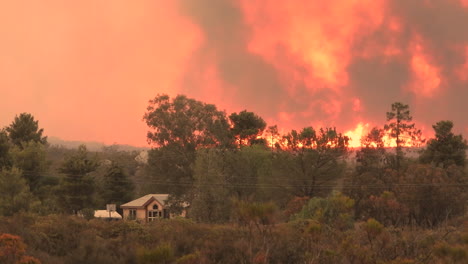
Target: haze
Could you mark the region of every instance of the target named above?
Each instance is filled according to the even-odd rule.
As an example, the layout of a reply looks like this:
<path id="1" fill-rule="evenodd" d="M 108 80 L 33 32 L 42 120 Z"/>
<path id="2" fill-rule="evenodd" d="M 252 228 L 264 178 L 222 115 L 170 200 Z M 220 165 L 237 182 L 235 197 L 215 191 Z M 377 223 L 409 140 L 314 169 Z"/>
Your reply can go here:
<path id="1" fill-rule="evenodd" d="M 94 0 L 72 1 L 48 0 L 44 1 L 1 1 L 0 6 L 0 106 L 0 127 L 8 125 L 17 113 L 30 112 L 39 120 L 47 135 L 69 140 L 94 141 L 142 146 L 146 144 L 146 125 L 141 121 L 148 101 L 159 93 L 174 95 L 181 93 L 218 106 L 228 112 L 246 109 L 260 115 L 271 125 L 277 124 L 283 130 L 308 126 L 335 126 L 341 131 L 350 131 L 363 126 L 382 125 L 385 121 L 385 114 L 393 101 L 401 101 L 410 105 L 415 122 L 429 134 L 432 124 L 442 119 L 454 120 L 456 132 L 468 133 L 468 121 L 464 115 L 468 92 L 468 1 L 461 0 L 417 1 L 398 0 L 394 1 L 372 0 L 347 1 L 203 0 L 154 1 Z"/>

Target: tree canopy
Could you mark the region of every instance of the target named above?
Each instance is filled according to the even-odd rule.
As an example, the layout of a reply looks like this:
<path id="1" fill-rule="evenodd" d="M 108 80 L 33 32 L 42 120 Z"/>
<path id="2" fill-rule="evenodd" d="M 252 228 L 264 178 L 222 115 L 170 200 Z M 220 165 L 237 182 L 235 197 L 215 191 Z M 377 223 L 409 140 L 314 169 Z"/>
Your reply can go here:
<path id="1" fill-rule="evenodd" d="M 435 134 L 435 138 L 428 141 L 427 146 L 420 158 L 421 162 L 426 163 L 433 163 L 434 165 L 446 168 L 452 165 L 460 166 L 464 167 L 466 163 L 466 151 L 468 147 L 466 140 L 464 140 L 462 135 L 456 135 L 452 132 L 453 122 L 448 120 L 437 122 L 433 127 Z"/>
<path id="2" fill-rule="evenodd" d="M 232 113 L 229 117 L 230 121 L 232 122 L 232 126 L 231 130 L 241 145 L 251 145 L 257 142 L 259 136 L 261 136 L 266 126 L 266 122 L 259 116 L 252 112 L 248 112 L 245 110 L 238 113 Z"/>
<path id="3" fill-rule="evenodd" d="M 81 145 L 75 153 L 66 158 L 61 167 L 60 170 L 65 176 L 62 180 L 60 188 L 62 206 L 65 210 L 76 214 L 81 210 L 85 208 L 92 208 L 94 204 L 94 197 L 95 185 L 94 178 L 89 174 L 97 169 L 98 165 L 97 159 L 90 156 L 85 145 Z"/>
<path id="4" fill-rule="evenodd" d="M 148 142 L 160 147 L 175 144 L 182 146 L 188 149 L 193 149 L 203 146 L 223 146 L 231 144 L 232 140 L 229 131 L 229 124 L 225 112 L 217 110 L 216 105 L 208 104 L 187 97 L 183 95 L 179 95 L 172 99 L 167 95 L 163 94 L 157 96 L 150 101 L 143 119 L 152 130 L 147 133 Z"/>
<path id="5" fill-rule="evenodd" d="M 38 121 L 34 119 L 32 115 L 28 113 L 21 113 L 20 115 L 15 117 L 14 121 L 6 128 L 10 139 L 13 144 L 21 148 L 22 148 L 22 143 L 25 142 L 33 141 L 45 144 L 47 143 L 47 137 L 42 136 L 44 130 L 39 127 Z"/>
<path id="6" fill-rule="evenodd" d="M 388 123 L 383 128 L 388 131 L 391 138 L 394 138 L 396 143 L 396 161 L 395 165 L 398 171 L 400 169 L 401 161 L 402 161 L 404 154 L 402 147 L 409 144 L 414 146 L 420 143 L 422 139 L 421 140 L 422 131 L 415 128 L 415 123 L 411 123 L 412 117 L 410 114 L 409 105 L 406 105 L 400 102 L 396 102 L 391 105 L 391 111 L 386 113 Z"/>

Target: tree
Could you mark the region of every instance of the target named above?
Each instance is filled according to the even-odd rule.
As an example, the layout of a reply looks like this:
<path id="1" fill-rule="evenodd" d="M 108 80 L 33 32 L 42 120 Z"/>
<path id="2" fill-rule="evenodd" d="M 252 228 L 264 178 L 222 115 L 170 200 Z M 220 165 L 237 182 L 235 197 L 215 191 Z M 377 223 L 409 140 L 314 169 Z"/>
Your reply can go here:
<path id="1" fill-rule="evenodd" d="M 276 170 L 289 180 L 288 187 L 294 196 L 305 197 L 311 197 L 325 194 L 331 191 L 333 182 L 344 174 L 345 163 L 341 161 L 347 153 L 348 142 L 349 138 L 337 132 L 335 128 L 329 128 L 321 129 L 317 132 L 311 127 L 307 127 L 299 132 L 293 130 L 284 137 L 287 149 L 282 152 L 277 154 L 277 158 L 273 164 L 275 170 Z"/>
<path id="2" fill-rule="evenodd" d="M 198 220 L 206 222 L 222 222 L 228 220 L 232 209 L 232 201 L 274 201 L 276 199 L 285 197 L 276 186 L 271 183 L 271 152 L 265 146 L 259 145 L 245 146 L 239 149 L 232 150 L 208 149 L 202 149 L 197 152 L 197 157 L 194 168 L 195 185 L 194 199 L 192 205 L 191 215 Z"/>
<path id="3" fill-rule="evenodd" d="M 294 219 L 312 219 L 324 224 L 328 225 L 331 227 L 343 230 L 351 228 L 353 223 L 353 212 L 354 200 L 338 192 L 333 192 L 329 197 L 325 198 L 313 197 L 315 198 L 310 199 L 300 212 L 292 217 Z"/>
<path id="4" fill-rule="evenodd" d="M 22 142 L 26 142 L 33 141 L 45 144 L 47 143 L 47 137 L 42 137 L 43 129 L 39 129 L 39 125 L 32 115 L 28 113 L 21 113 L 20 115 L 15 117 L 14 121 L 9 126 L 5 128 L 8 133 L 9 137 L 13 144 L 21 148 L 22 148 Z"/>
<path id="5" fill-rule="evenodd" d="M 21 172 L 18 168 L 14 168 L 9 169 L 3 168 L 5 169 L 0 170 L 0 215 L 10 216 L 17 212 L 29 210 L 30 206 L 33 201 L 33 197 L 26 182 L 21 176 Z"/>
<path id="6" fill-rule="evenodd" d="M 240 145 L 251 145 L 259 142 L 258 137 L 261 136 L 266 126 L 266 124 L 264 120 L 253 112 L 248 112 L 245 110 L 238 113 L 233 113 L 228 117 L 233 125 L 231 129 L 237 140 Z"/>
<path id="7" fill-rule="evenodd" d="M 0 262 L 4 264 L 40 264 L 41 262 L 35 258 L 25 255 L 26 251 L 26 246 L 22 241 L 21 237 L 5 233 L 0 234 Z"/>
<path id="8" fill-rule="evenodd" d="M 390 137 L 395 138 L 396 142 L 396 168 L 398 172 L 400 169 L 401 162 L 404 156 L 402 149 L 402 147 L 408 144 L 415 145 L 421 142 L 421 131 L 416 129 L 414 123 L 410 123 L 412 120 L 412 116 L 410 115 L 409 106 L 401 103 L 402 102 L 396 102 L 391 105 L 391 111 L 386 113 L 388 123 L 384 127 L 389 133 Z"/>
<path id="9" fill-rule="evenodd" d="M 265 137 L 268 142 L 268 144 L 273 150 L 274 148 L 279 149 L 281 146 L 279 141 L 280 139 L 280 133 L 279 133 L 277 125 L 273 125 L 275 126 L 270 126 L 267 128 Z"/>
<path id="10" fill-rule="evenodd" d="M 42 143 L 37 142 L 33 141 L 21 142 L 21 147 L 15 147 L 11 150 L 11 154 L 14 166 L 21 169 L 23 177 L 25 178 L 29 186 L 31 191 L 36 194 L 37 193 L 48 167 L 46 152 L 45 147 Z"/>
<path id="11" fill-rule="evenodd" d="M 148 141 L 158 147 L 166 146 L 176 144 L 193 151 L 198 147 L 215 146 L 225 146 L 232 143 L 232 139 L 229 132 L 229 125 L 225 113 L 217 110 L 216 106 L 191 99 L 183 95 L 179 95 L 171 100 L 169 96 L 163 94 L 150 101 L 143 119 L 153 131 L 149 131 L 147 135 Z"/>
<path id="12" fill-rule="evenodd" d="M 197 158 L 194 167 L 194 176 L 195 180 L 194 187 L 194 197 L 189 215 L 198 221 L 211 223 L 224 222 L 228 220 L 231 214 L 232 202 L 230 196 L 230 191 L 227 182 L 225 167 L 225 156 L 222 150 L 216 149 L 201 149 L 197 151 Z"/>
<path id="13" fill-rule="evenodd" d="M 385 165 L 385 157 L 386 152 L 384 146 L 383 135 L 384 137 L 384 131 L 375 127 L 361 140 L 361 149 L 356 152 L 356 158 L 357 164 L 356 168 L 358 173 L 367 172 L 371 170 L 381 170 Z"/>
<path id="14" fill-rule="evenodd" d="M 8 137 L 8 135 L 5 130 L 0 130 L 0 170 L 5 167 L 11 167 L 10 144 Z"/>
<path id="15" fill-rule="evenodd" d="M 345 184 L 351 188 L 345 189 L 345 194 L 348 195 L 355 200 L 355 215 L 358 219 L 364 211 L 369 208 L 369 199 L 371 195 L 378 195 L 389 187 L 389 173 L 386 171 L 387 167 L 387 156 L 383 141 L 384 131 L 375 127 L 361 140 L 361 149 L 356 151 L 356 164 L 355 171 L 350 174 Z"/>
<path id="16" fill-rule="evenodd" d="M 119 209 L 119 205 L 120 205 L 129 201 L 133 198 L 133 191 L 134 187 L 132 182 L 129 179 L 127 174 L 121 166 L 115 163 L 112 163 L 107 170 L 104 176 L 103 181 L 103 190 L 102 190 L 104 202 L 107 204 L 115 203 Z"/>
<path id="17" fill-rule="evenodd" d="M 148 142 L 156 146 L 149 153 L 147 170 L 148 174 L 147 180 L 152 183 L 149 187 L 154 191 L 160 191 L 170 194 L 170 199 L 176 204 L 181 201 L 190 201 L 193 181 L 193 164 L 195 160 L 197 149 L 207 147 L 217 147 L 224 148 L 233 146 L 233 140 L 226 115 L 223 111 L 218 111 L 214 105 L 208 104 L 179 95 L 172 99 L 167 95 L 159 95 L 151 101 L 143 118 L 151 130 L 147 134 Z"/>
<path id="18" fill-rule="evenodd" d="M 432 227 L 456 216 L 464 216 L 467 196 L 467 178 L 463 168 L 452 166 L 446 169 L 441 168 L 426 164 L 416 164 L 410 166 L 402 175 L 398 185 L 395 186 L 394 191 L 397 198 L 400 201 L 409 209 L 409 215 L 411 223 L 415 223 L 422 226 Z"/>
<path id="19" fill-rule="evenodd" d="M 420 157 L 420 161 L 423 163 L 430 163 L 443 168 L 447 168 L 452 165 L 464 167 L 466 163 L 466 151 L 468 147 L 466 140 L 464 140 L 462 135 L 455 135 L 452 131 L 453 125 L 453 121 L 441 121 L 433 125 L 435 133 L 435 138 L 428 141 L 427 146 Z"/>
<path id="20" fill-rule="evenodd" d="M 81 210 L 85 208 L 91 208 L 93 205 L 95 187 L 94 178 L 89 174 L 97 169 L 98 165 L 96 158 L 90 157 L 85 145 L 80 145 L 76 153 L 66 158 L 60 170 L 65 176 L 62 180 L 60 190 L 62 200 L 62 204 L 65 210 L 76 214 Z"/>

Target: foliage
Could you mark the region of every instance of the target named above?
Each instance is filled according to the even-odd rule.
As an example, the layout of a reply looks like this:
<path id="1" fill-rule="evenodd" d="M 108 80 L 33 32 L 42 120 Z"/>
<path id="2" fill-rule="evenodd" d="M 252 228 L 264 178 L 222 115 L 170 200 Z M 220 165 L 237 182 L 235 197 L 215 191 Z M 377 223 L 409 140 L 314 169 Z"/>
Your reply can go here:
<path id="1" fill-rule="evenodd" d="M 45 147 L 42 143 L 40 143 L 33 141 L 29 141 L 27 142 L 22 142 L 20 147 L 15 147 L 10 151 L 13 161 L 13 165 L 18 168 L 21 169 L 23 176 L 26 180 L 30 188 L 33 193 L 37 193 L 39 188 L 40 188 L 45 175 L 48 169 L 48 165 Z"/>
<path id="2" fill-rule="evenodd" d="M 388 169 L 387 156 L 383 141 L 384 131 L 375 127 L 361 140 L 362 148 L 356 151 L 356 163 L 355 170 L 348 175 L 345 180 L 345 184 L 350 187 L 344 190 L 344 193 L 355 200 L 355 213 L 356 219 L 366 215 L 366 210 L 369 210 L 370 202 L 369 198 L 374 195 L 379 195 L 382 191 L 389 190 L 393 178 L 391 174 L 391 170 Z"/>
<path id="3" fill-rule="evenodd" d="M 305 196 L 309 197 L 328 194 L 331 190 L 330 186 L 334 185 L 334 181 L 342 176 L 344 172 L 344 158 L 347 153 L 348 143 L 348 138 L 339 133 L 333 128 L 320 129 L 317 133 L 312 127 L 308 127 L 298 132 L 293 130 L 284 137 L 287 143 L 288 149 L 278 153 L 274 163 L 274 170 L 278 172 L 282 175 L 288 175 L 289 181 L 287 185 L 292 195 L 297 196 Z"/>
<path id="4" fill-rule="evenodd" d="M 132 200 L 133 196 L 133 192 L 134 186 L 128 177 L 127 173 L 124 170 L 119 164 L 113 163 L 107 168 L 107 170 L 103 177 L 102 196 L 104 203 L 109 204 L 114 204 L 118 207 L 122 204 Z"/>
<path id="5" fill-rule="evenodd" d="M 253 146 L 246 146 L 236 150 L 202 149 L 197 152 L 197 159 L 194 167 L 195 177 L 195 182 L 194 199 L 192 204 L 191 215 L 200 221 L 207 222 L 224 222 L 228 220 L 232 209 L 232 200 L 248 201 L 252 199 L 258 201 L 264 201 L 275 200 L 274 196 L 278 197 L 279 192 L 277 188 L 269 182 L 271 175 L 271 152 L 261 145 L 255 145 Z"/>
<path id="6" fill-rule="evenodd" d="M 174 259 L 175 259 L 174 254 L 172 248 L 169 244 L 162 244 L 153 249 L 142 249 L 137 252 L 137 263 L 140 264 L 166 264 L 173 263 Z"/>
<path id="7" fill-rule="evenodd" d="M 315 197 L 309 200 L 309 201 L 302 209 L 299 213 L 293 216 L 293 219 L 313 219 L 323 224 L 325 224 L 341 230 L 342 229 L 346 229 L 351 227 L 353 223 L 353 211 L 354 201 L 348 197 L 338 192 L 334 192 L 327 198 L 321 198 Z"/>
<path id="8" fill-rule="evenodd" d="M 417 145 L 424 141 L 421 138 L 422 134 L 421 130 L 416 129 L 414 123 L 410 123 L 412 120 L 412 116 L 410 115 L 409 106 L 404 104 L 400 102 L 396 102 L 391 105 L 391 111 L 386 113 L 388 124 L 384 125 L 384 130 L 389 131 L 389 137 L 396 139 L 396 159 L 395 166 L 398 172 L 400 170 L 401 164 L 404 154 L 403 149 L 402 151 L 403 146 L 410 144 Z"/>
<path id="9" fill-rule="evenodd" d="M 195 160 L 196 154 L 195 150 L 191 151 L 188 151 L 181 146 L 176 144 L 172 144 L 170 145 L 152 149 L 148 153 L 148 164 L 145 168 L 145 174 L 142 179 L 146 183 L 143 187 L 143 193 L 168 193 L 174 201 L 191 201 L 191 194 L 194 180 L 192 167 Z"/>
<path id="10" fill-rule="evenodd" d="M 0 263 L 7 264 L 40 264 L 41 262 L 35 258 L 25 255 L 26 250 L 26 246 L 20 237 L 5 233 L 1 234 L 0 232 Z"/>
<path id="11" fill-rule="evenodd" d="M 250 145 L 254 144 L 258 141 L 258 137 L 262 134 L 266 126 L 266 124 L 264 120 L 253 112 L 248 112 L 245 110 L 238 113 L 232 113 L 229 117 L 230 122 L 231 120 L 232 126 L 231 130 L 240 145 Z"/>
<path id="12" fill-rule="evenodd" d="M 293 221 L 287 224 L 274 222 L 276 218 L 267 215 L 277 210 L 270 204 L 240 202 L 245 220 L 241 225 L 198 224 L 187 220 L 173 219 L 145 224 L 139 224 L 132 221 L 108 222 L 96 219 L 88 221 L 75 216 L 57 215 L 42 216 L 20 215 L 0 219 L 0 233 L 8 230 L 15 235 L 19 232 L 30 250 L 28 254 L 44 263 L 56 264 L 63 263 L 230 263 L 394 263 L 463 263 L 468 237 L 466 230 L 466 217 L 459 218 L 442 228 L 426 229 L 415 227 L 387 227 L 375 219 L 359 221 L 343 230 L 334 225 L 311 219 Z"/>
<path id="13" fill-rule="evenodd" d="M 14 168 L 0 170 L 0 215 L 12 215 L 15 213 L 22 211 L 27 211 L 30 207 L 33 202 L 33 197 L 26 182 L 21 175 L 21 171 L 17 168 L 13 167 Z"/>
<path id="14" fill-rule="evenodd" d="M 14 121 L 6 128 L 6 130 L 10 139 L 13 144 L 21 148 L 23 147 L 22 144 L 26 142 L 32 141 L 43 144 L 47 144 L 47 137 L 42 137 L 43 129 L 39 129 L 38 121 L 34 119 L 32 115 L 28 113 L 21 113 L 20 115 L 15 117 Z"/>
<path id="15" fill-rule="evenodd" d="M 65 176 L 62 180 L 60 188 L 61 201 L 63 209 L 68 212 L 72 212 L 76 214 L 82 209 L 94 206 L 94 196 L 95 186 L 94 179 L 90 173 L 96 170 L 99 165 L 95 157 L 90 157 L 85 145 L 81 145 L 78 149 L 76 153 L 66 158 L 60 170 Z"/>
<path id="16" fill-rule="evenodd" d="M 156 147 L 149 152 L 147 180 L 150 184 L 151 190 L 169 193 L 174 204 L 182 202 L 190 202 L 193 182 L 193 173 L 192 166 L 195 162 L 196 150 L 202 147 L 232 147 L 233 139 L 229 130 L 229 124 L 225 113 L 217 110 L 215 106 L 179 95 L 172 99 L 167 95 L 158 95 L 155 99 L 151 100 L 143 119 L 152 130 L 147 135 L 148 141 Z"/>
<path id="17" fill-rule="evenodd" d="M 463 170 L 454 166 L 450 167 L 446 169 L 434 167 L 430 165 L 417 164 L 409 167 L 402 175 L 394 189 L 395 195 L 409 210 L 410 223 L 415 223 L 422 226 L 432 227 L 442 223 L 451 218 L 464 214 L 465 210 L 467 195 L 466 191 L 468 178 Z"/>
<path id="18" fill-rule="evenodd" d="M 11 167 L 12 163 L 10 153 L 10 148 L 11 148 L 9 140 L 8 135 L 4 129 L 0 130 L 0 169 L 1 169 L 5 167 Z"/>
<path id="19" fill-rule="evenodd" d="M 420 160 L 424 163 L 431 163 L 439 167 L 447 168 L 452 165 L 460 166 L 464 167 L 466 163 L 466 151 L 468 147 L 466 140 L 464 140 L 462 135 L 455 135 L 452 131 L 453 125 L 453 121 L 441 121 L 433 125 L 435 133 L 435 138 L 428 141 L 426 148 L 421 155 Z"/>
<path id="20" fill-rule="evenodd" d="M 194 197 L 189 215 L 198 221 L 211 223 L 220 222 L 224 222 L 228 220 L 230 215 L 231 204 L 229 186 L 227 182 L 226 172 L 224 168 L 224 154 L 222 150 L 212 149 L 202 149 L 197 152 L 197 157 L 194 168 L 195 185 L 194 192 Z"/>
<path id="21" fill-rule="evenodd" d="M 172 99 L 167 95 L 158 95 L 152 100 L 151 100 L 143 119 L 153 131 L 147 133 L 148 142 L 152 143 L 159 147 L 175 144 L 183 147 L 188 150 L 193 150 L 200 146 L 225 146 L 231 144 L 231 138 L 229 134 L 229 125 L 224 112 L 220 111 L 213 105 L 194 100 L 182 95 L 179 95 Z"/>

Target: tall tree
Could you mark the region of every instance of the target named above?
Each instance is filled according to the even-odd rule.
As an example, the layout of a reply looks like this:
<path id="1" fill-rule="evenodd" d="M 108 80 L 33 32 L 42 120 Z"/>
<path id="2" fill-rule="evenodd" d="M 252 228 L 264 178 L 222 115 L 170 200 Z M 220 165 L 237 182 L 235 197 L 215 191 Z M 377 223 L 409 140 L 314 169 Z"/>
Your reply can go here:
<path id="1" fill-rule="evenodd" d="M 281 172 L 290 181 L 289 185 L 293 195 L 301 197 L 309 197 L 326 194 L 332 190 L 331 186 L 344 172 L 344 163 L 343 159 L 347 153 L 349 138 L 337 132 L 335 128 L 329 128 L 321 129 L 317 132 L 312 127 L 308 127 L 299 132 L 293 130 L 284 137 L 286 141 L 287 147 L 286 151 L 278 154 L 279 157 L 274 164 L 275 169 Z"/>
<path id="2" fill-rule="evenodd" d="M 272 125 L 274 126 L 270 126 L 267 128 L 265 137 L 268 142 L 268 145 L 273 149 L 278 149 L 281 147 L 280 142 L 280 133 L 279 133 L 277 125 Z"/>
<path id="3" fill-rule="evenodd" d="M 190 216 L 198 221 L 211 223 L 220 222 L 224 222 L 228 220 L 230 216 L 232 207 L 229 188 L 226 175 L 225 166 L 225 156 L 222 150 L 216 149 L 201 149 L 197 151 L 197 158 L 194 167 L 194 176 L 195 180 L 194 187 L 194 198 L 191 205 Z"/>
<path id="4" fill-rule="evenodd" d="M 397 199 L 401 201 L 409 210 L 410 221 L 413 221 L 420 225 L 432 227 L 445 221 L 453 217 L 464 215 L 466 211 L 467 191 L 467 178 L 463 168 L 453 166 L 445 169 L 426 164 L 412 164 L 403 173 L 398 185 L 394 188 Z"/>
<path id="5" fill-rule="evenodd" d="M 155 184 L 148 185 L 152 191 L 158 191 L 171 194 L 171 199 L 175 197 L 174 204 L 178 201 L 189 201 L 191 189 L 193 182 L 193 164 L 195 160 L 197 149 L 207 147 L 230 147 L 234 144 L 225 112 L 217 110 L 215 106 L 179 95 L 172 99 L 167 95 L 158 95 L 155 99 L 151 100 L 143 119 L 151 129 L 148 133 L 148 142 L 153 144 L 154 148 L 149 152 L 148 165 L 148 181 Z"/>
<path id="6" fill-rule="evenodd" d="M 45 144 L 47 143 L 47 137 L 42 137 L 43 129 L 39 127 L 38 121 L 34 119 L 32 115 L 28 113 L 21 113 L 20 115 L 15 117 L 14 121 L 9 126 L 5 128 L 13 144 L 21 148 L 22 148 L 22 143 L 25 142 L 33 141 Z"/>
<path id="7" fill-rule="evenodd" d="M 167 95 L 158 95 L 158 96 L 149 102 L 150 103 L 143 118 L 151 130 L 147 133 L 148 142 L 153 144 L 157 147 L 165 146 L 173 144 L 177 144 L 193 150 L 198 147 L 207 146 L 222 146 L 229 145 L 232 141 L 229 131 L 229 125 L 225 113 L 222 111 L 217 110 L 216 106 L 191 99 L 183 95 L 179 95 L 172 99 Z"/>
<path id="8" fill-rule="evenodd" d="M 400 171 L 401 162 L 404 156 L 404 153 L 402 149 L 404 145 L 410 144 L 414 145 L 419 143 L 421 140 L 421 131 L 415 128 L 415 124 L 411 122 L 413 117 L 410 115 L 409 106 L 404 104 L 400 102 L 396 102 L 391 105 L 391 111 L 386 113 L 388 124 L 385 125 L 385 130 L 389 131 L 390 136 L 396 140 L 396 167 L 397 171 Z"/>
<path id="9" fill-rule="evenodd" d="M 466 140 L 464 140 L 462 135 L 455 135 L 452 131 L 453 125 L 453 121 L 441 121 L 432 126 L 435 132 L 435 138 L 428 141 L 427 146 L 420 157 L 421 162 L 426 163 L 432 163 L 437 166 L 447 168 L 451 165 L 462 166 L 463 168 L 466 164 L 466 151 L 468 147 Z"/>
<path id="10" fill-rule="evenodd" d="M 33 197 L 26 182 L 21 175 L 21 170 L 14 168 L 0 170 L 0 215 L 6 215 L 8 216 L 21 211 L 25 211 L 29 210 L 30 206 L 33 201 Z"/>
<path id="11" fill-rule="evenodd" d="M 45 175 L 48 166 L 46 153 L 45 146 L 41 143 L 33 141 L 21 142 L 21 148 L 16 146 L 11 150 L 11 154 L 13 161 L 14 166 L 22 170 L 23 177 L 25 178 L 32 192 L 37 195 L 37 192 Z"/>
<path id="12" fill-rule="evenodd" d="M 119 205 L 120 205 L 129 201 L 133 198 L 133 193 L 134 187 L 123 167 L 113 162 L 109 167 L 106 172 L 103 179 L 104 186 L 103 187 L 102 195 L 105 203 L 109 204 L 111 203 L 116 204 L 119 209 Z"/>
<path id="13" fill-rule="evenodd" d="M 76 153 L 66 158 L 60 170 L 65 176 L 62 180 L 60 190 L 62 205 L 65 211 L 72 212 L 76 214 L 81 210 L 85 208 L 92 208 L 94 205 L 94 195 L 95 187 L 94 178 L 89 174 L 97 169 L 98 165 L 97 159 L 90 156 L 85 145 L 80 145 Z"/>
<path id="14" fill-rule="evenodd" d="M 385 167 L 385 157 L 386 152 L 383 139 L 384 135 L 384 130 L 374 127 L 361 141 L 361 149 L 356 152 L 356 159 L 357 163 L 356 169 L 358 173 L 369 172 L 369 171 L 380 170 Z"/>
<path id="15" fill-rule="evenodd" d="M 10 167 L 11 165 L 10 144 L 8 137 L 8 135 L 5 130 L 0 130 L 0 170 L 5 167 Z"/>
<path id="16" fill-rule="evenodd" d="M 355 171 L 350 173 L 347 178 L 345 184 L 352 187 L 344 190 L 345 194 L 355 200 L 354 206 L 355 210 L 355 216 L 358 218 L 370 207 L 370 201 L 369 199 L 371 195 L 378 196 L 389 186 L 390 178 L 386 170 L 387 168 L 387 157 L 383 139 L 384 134 L 384 130 L 374 127 L 361 141 L 361 149 L 356 151 L 356 162 Z"/>
<path id="17" fill-rule="evenodd" d="M 237 140 L 240 145 L 251 145 L 260 142 L 257 137 L 261 136 L 266 126 L 266 124 L 264 120 L 253 112 L 248 112 L 245 110 L 238 113 L 233 113 L 228 117 L 233 125 L 231 129 Z"/>

